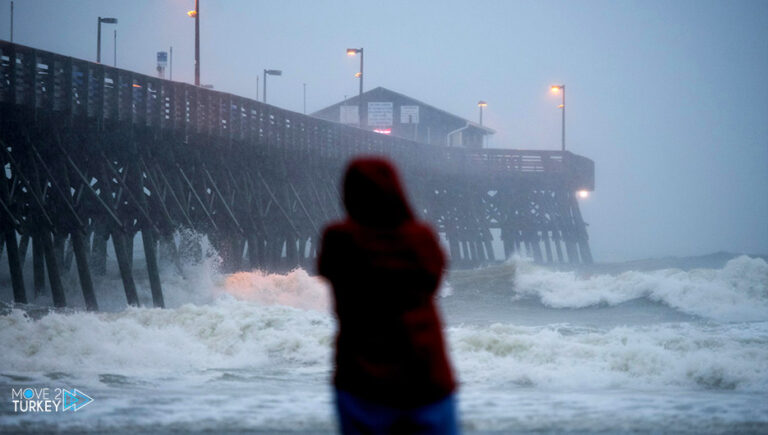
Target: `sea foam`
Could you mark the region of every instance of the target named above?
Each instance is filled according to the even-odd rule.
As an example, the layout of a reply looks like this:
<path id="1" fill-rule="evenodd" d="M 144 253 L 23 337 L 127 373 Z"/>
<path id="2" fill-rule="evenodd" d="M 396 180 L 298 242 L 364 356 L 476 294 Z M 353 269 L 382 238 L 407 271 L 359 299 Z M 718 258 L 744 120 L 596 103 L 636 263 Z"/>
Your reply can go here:
<path id="1" fill-rule="evenodd" d="M 682 312 L 720 321 L 768 321 L 768 264 L 764 259 L 741 256 L 731 260 L 721 269 L 697 269 L 689 271 L 670 269 L 647 272 L 627 271 L 616 276 L 598 275 L 582 279 L 576 272 L 554 272 L 525 261 L 517 261 L 518 271 L 513 290 L 518 297 L 537 297 L 545 305 L 554 308 L 581 308 L 603 304 L 615 305 L 635 299 L 646 298 L 653 301 L 663 303 Z"/>

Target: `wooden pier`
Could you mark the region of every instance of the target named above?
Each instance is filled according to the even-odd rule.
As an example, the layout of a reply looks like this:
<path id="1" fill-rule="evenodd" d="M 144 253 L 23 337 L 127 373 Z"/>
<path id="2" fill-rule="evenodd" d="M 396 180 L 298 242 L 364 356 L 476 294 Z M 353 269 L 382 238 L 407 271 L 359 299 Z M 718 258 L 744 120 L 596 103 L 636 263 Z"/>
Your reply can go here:
<path id="1" fill-rule="evenodd" d="M 313 268 L 318 236 L 325 223 L 343 215 L 339 193 L 341 172 L 349 158 L 366 153 L 391 157 L 402 173 L 415 210 L 446 238 L 453 267 L 472 267 L 501 260 L 492 250 L 492 230 L 498 229 L 506 258 L 519 251 L 542 263 L 591 263 L 586 229 L 575 196 L 577 191 L 594 189 L 594 163 L 571 152 L 449 148 L 418 143 L 310 117 L 230 94 L 174 82 L 6 42 L 0 41 L 0 161 L 5 169 L 0 181 L 1 254 L 7 258 L 16 303 L 24 303 L 46 288 L 46 275 L 55 306 L 67 305 L 61 277 L 75 263 L 87 309 L 96 310 L 98 305 L 91 275 L 105 273 L 108 243 L 111 238 L 128 304 L 140 304 L 133 276 L 133 239 L 140 232 L 154 306 L 164 306 L 157 256 L 159 249 L 172 255 L 194 255 L 201 247 L 193 241 L 174 244 L 173 231 L 184 227 L 208 236 L 221 254 L 226 270 L 258 268 L 280 272 L 299 266 Z M 33 263 L 32 289 L 28 290 L 21 271 L 28 256 Z"/>

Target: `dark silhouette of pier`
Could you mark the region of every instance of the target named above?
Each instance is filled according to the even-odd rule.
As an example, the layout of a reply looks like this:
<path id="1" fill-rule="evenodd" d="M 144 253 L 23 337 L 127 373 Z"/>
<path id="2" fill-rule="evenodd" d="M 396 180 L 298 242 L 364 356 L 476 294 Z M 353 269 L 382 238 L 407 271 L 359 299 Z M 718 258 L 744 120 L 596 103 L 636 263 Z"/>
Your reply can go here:
<path id="1" fill-rule="evenodd" d="M 307 116 L 227 93 L 161 79 L 11 43 L 0 40 L 0 162 L 6 170 L 0 180 L 0 222 L 3 251 L 9 265 L 15 302 L 24 303 L 28 300 L 22 269 L 31 246 L 34 292 L 44 291 L 46 275 L 55 306 L 67 305 L 60 275 L 76 264 L 87 309 L 98 309 L 91 276 L 105 273 L 108 239 L 112 241 L 128 303 L 139 305 L 133 274 L 133 237 L 140 232 L 154 306 L 164 306 L 158 267 L 158 250 L 172 256 L 199 249 L 192 240 L 175 245 L 172 235 L 180 226 L 207 235 L 219 251 L 226 269 L 260 268 L 279 271 L 298 266 L 313 268 L 319 232 L 326 222 L 341 216 L 338 180 L 348 158 L 362 154 L 386 155 L 399 166 L 416 211 L 445 237 L 453 267 L 472 267 L 499 261 L 492 247 L 492 229 L 499 229 L 506 258 L 519 251 L 542 263 L 591 263 L 586 229 L 575 196 L 577 191 L 594 189 L 594 163 L 571 152 L 452 148 L 417 143 Z"/>

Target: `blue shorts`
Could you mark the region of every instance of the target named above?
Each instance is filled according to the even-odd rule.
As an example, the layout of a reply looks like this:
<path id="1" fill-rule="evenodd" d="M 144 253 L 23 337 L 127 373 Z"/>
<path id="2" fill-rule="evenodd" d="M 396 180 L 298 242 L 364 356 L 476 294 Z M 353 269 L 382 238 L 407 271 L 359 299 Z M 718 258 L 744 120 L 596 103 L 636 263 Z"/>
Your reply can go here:
<path id="1" fill-rule="evenodd" d="M 344 391 L 335 389 L 337 414 L 341 432 L 345 434 L 358 434 L 362 433 L 383 434 L 408 434 L 412 433 L 425 434 L 458 434 L 456 414 L 456 401 L 453 394 L 436 402 L 415 408 L 409 408 L 403 409 L 380 405 L 360 398 Z"/>

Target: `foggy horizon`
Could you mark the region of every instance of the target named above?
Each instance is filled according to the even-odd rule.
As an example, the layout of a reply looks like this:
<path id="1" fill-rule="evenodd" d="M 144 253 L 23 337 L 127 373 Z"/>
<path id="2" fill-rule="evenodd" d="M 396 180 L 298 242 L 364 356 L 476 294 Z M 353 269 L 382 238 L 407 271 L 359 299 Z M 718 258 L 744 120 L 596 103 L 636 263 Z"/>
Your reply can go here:
<path id="1" fill-rule="evenodd" d="M 561 136 L 560 97 L 549 92 L 550 84 L 567 85 L 566 149 L 595 161 L 596 190 L 581 204 L 596 262 L 669 256 L 701 255 L 719 251 L 768 255 L 768 49 L 768 2 L 588 2 L 417 2 L 358 3 L 335 1 L 299 2 L 201 1 L 201 82 L 221 91 L 255 99 L 262 69 L 282 69 L 283 76 L 269 78 L 269 104 L 302 113 L 302 86 L 306 82 L 308 115 L 358 93 L 358 59 L 345 56 L 346 47 L 365 47 L 365 91 L 382 86 L 476 122 L 478 100 L 488 101 L 483 123 L 497 131 L 488 144 L 496 148 L 559 150 Z M 173 80 L 193 83 L 194 23 L 185 13 L 194 7 L 194 0 L 153 2 L 15 0 L 14 42 L 74 57 L 96 61 L 96 17 L 116 17 L 118 25 L 102 25 L 102 63 L 113 65 L 113 30 L 117 28 L 117 67 L 155 76 L 155 54 L 173 46 Z M 0 1 L 0 39 L 9 39 L 9 0 Z"/>

